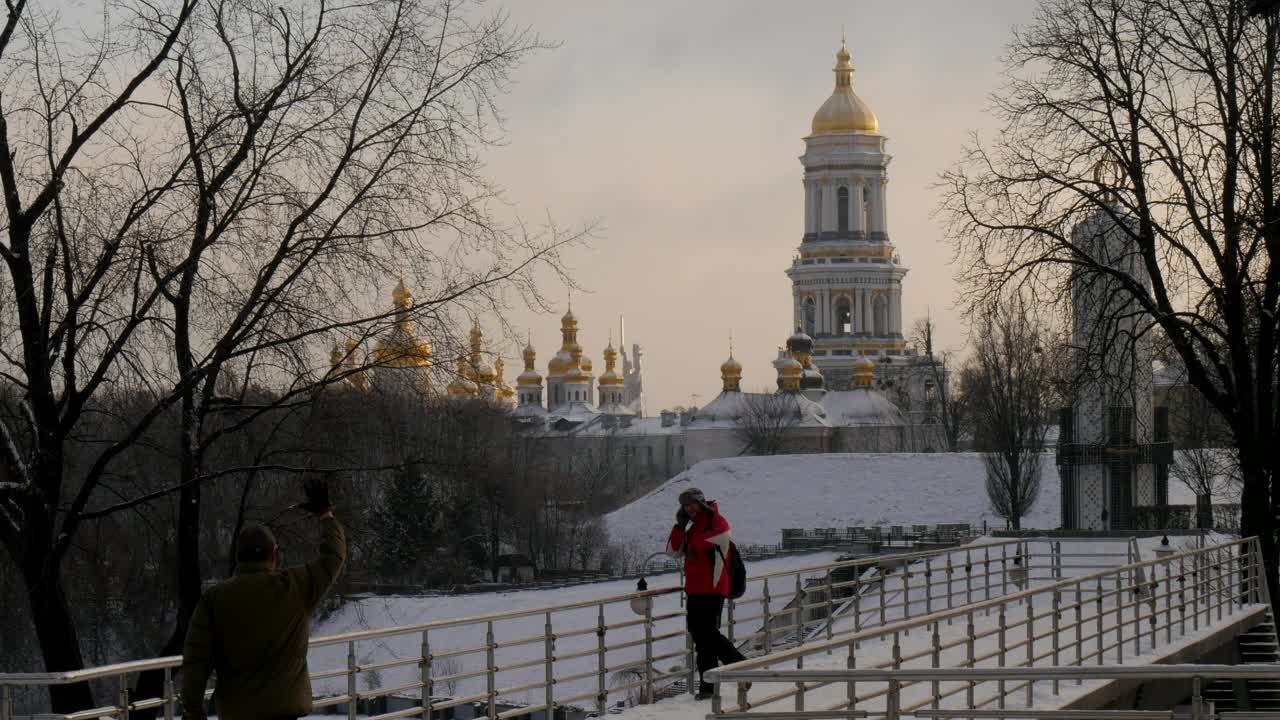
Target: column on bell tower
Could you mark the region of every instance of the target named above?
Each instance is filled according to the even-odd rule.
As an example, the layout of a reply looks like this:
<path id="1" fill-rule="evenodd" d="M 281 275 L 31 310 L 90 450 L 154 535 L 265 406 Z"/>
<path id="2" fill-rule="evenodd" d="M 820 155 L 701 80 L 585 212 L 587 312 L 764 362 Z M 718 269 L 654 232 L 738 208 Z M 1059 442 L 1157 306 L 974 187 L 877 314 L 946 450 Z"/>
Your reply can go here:
<path id="1" fill-rule="evenodd" d="M 819 180 L 822 192 L 822 221 L 821 232 L 831 232 L 836 230 L 836 213 L 837 205 L 835 197 L 835 187 L 829 178 L 824 176 Z"/>
<path id="2" fill-rule="evenodd" d="M 852 198 L 851 197 L 852 216 L 850 224 L 850 228 L 855 234 L 862 233 L 864 237 L 867 230 L 865 226 L 865 200 L 864 196 L 866 184 L 865 179 L 860 177 L 854 177 L 851 190 Z"/>

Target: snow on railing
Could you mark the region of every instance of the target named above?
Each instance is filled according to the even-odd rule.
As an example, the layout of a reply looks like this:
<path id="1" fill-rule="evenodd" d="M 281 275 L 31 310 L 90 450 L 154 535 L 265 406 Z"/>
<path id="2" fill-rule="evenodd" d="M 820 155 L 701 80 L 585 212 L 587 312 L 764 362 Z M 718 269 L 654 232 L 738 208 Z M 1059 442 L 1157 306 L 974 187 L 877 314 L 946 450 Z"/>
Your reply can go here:
<path id="1" fill-rule="evenodd" d="M 500 720 L 558 708 L 588 706 L 603 714 L 611 704 L 651 703 L 663 688 L 681 682 L 694 687 L 693 646 L 684 629 L 683 593 L 675 586 L 576 602 L 311 638 L 309 657 L 317 708 L 335 707 L 354 720 L 358 713 L 377 720 L 405 717 L 429 717 L 466 704 L 485 717 Z M 918 621 L 911 618 L 991 601 L 1012 591 L 1131 560 L 1132 551 L 1109 553 L 1091 549 L 1081 552 L 1058 541 L 1021 538 L 938 550 L 866 557 L 754 575 L 743 598 L 727 603 L 726 634 L 749 655 L 833 642 L 841 634 Z M 63 673 L 0 674 L 0 718 L 13 720 L 13 689 L 110 680 L 117 691 L 113 704 L 74 715 L 78 718 L 127 717 L 130 712 L 160 707 L 168 720 L 179 710 L 173 680 L 182 659 L 176 656 Z M 165 672 L 163 698 L 131 698 L 129 681 L 143 670 Z M 390 696 L 413 699 L 413 707 L 373 715 L 377 703 Z"/>
<path id="2" fill-rule="evenodd" d="M 1026 692 L 1021 708 L 1038 708 L 1033 697 L 1037 691 L 1059 695 L 1061 678 L 1038 673 L 1037 662 L 1049 666 L 1124 663 L 1126 656 L 1149 663 L 1159 646 L 1170 652 L 1182 641 L 1200 638 L 1203 632 L 1266 616 L 1270 600 L 1261 577 L 1260 550 L 1255 538 L 1177 553 L 1162 550 L 1157 558 L 1070 578 L 958 607 L 851 631 L 832 639 L 748 660 L 711 671 L 717 686 L 711 714 L 720 720 L 748 720 L 752 718 L 822 718 L 869 716 L 893 720 L 906 713 L 937 717 L 1013 717 L 1021 714 L 1001 713 L 1018 690 Z M 973 676 L 958 683 L 943 668 L 988 669 L 1010 666 L 1034 669 L 1009 688 L 1009 678 Z M 860 693 L 858 666 L 886 673 L 883 688 Z M 725 683 L 731 683 L 733 706 L 726 706 Z M 792 700 L 792 710 L 781 709 L 785 700 Z M 795 670 L 776 669 L 794 663 Z"/>

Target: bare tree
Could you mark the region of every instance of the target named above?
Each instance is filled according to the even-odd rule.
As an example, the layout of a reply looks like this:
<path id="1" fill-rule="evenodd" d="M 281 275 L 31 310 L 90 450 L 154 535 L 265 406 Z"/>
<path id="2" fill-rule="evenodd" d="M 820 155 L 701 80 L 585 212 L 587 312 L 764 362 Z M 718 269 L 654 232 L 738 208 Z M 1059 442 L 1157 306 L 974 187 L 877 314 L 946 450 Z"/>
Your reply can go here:
<path id="1" fill-rule="evenodd" d="M 1169 475 L 1193 492 L 1196 498 L 1196 527 L 1213 528 L 1213 499 L 1216 494 L 1239 489 L 1239 466 L 1235 449 L 1229 446 L 1230 438 L 1225 435 L 1215 410 L 1193 387 L 1170 405 L 1170 423 L 1175 450 L 1169 469 Z"/>
<path id="2" fill-rule="evenodd" d="M 924 360 L 913 368 L 912 372 L 923 374 L 925 382 L 931 389 L 925 396 L 925 411 L 942 426 L 948 450 L 954 452 L 958 450 L 960 432 L 965 420 L 966 405 L 962 396 L 954 392 L 949 368 L 954 362 L 953 353 L 943 350 L 935 351 L 934 341 L 935 325 L 930 316 L 916 320 L 909 339 L 916 345 Z"/>
<path id="3" fill-rule="evenodd" d="M 1280 10 L 1275 3 L 1252 0 L 1043 0 L 1034 20 L 1014 34 L 1006 56 L 1007 82 L 994 101 L 1005 126 L 989 141 L 974 139 L 963 162 L 942 177 L 946 195 L 943 208 L 965 268 L 962 275 L 974 305 L 1013 282 L 1042 302 L 1065 301 L 1072 272 L 1106 277 L 1167 336 L 1191 383 L 1225 419 L 1239 454 L 1242 483 L 1242 531 L 1260 539 L 1271 597 L 1280 609 L 1276 529 L 1280 494 L 1273 491 L 1277 457 L 1273 445 L 1280 423 L 1276 366 L 1280 355 L 1280 268 L 1274 261 L 1280 246 L 1280 126 L 1276 96 L 1280 86 Z M 1106 216 L 1124 236 L 1150 279 L 1149 286 L 1074 242 L 1071 231 L 1083 218 Z"/>
<path id="4" fill-rule="evenodd" d="M 0 109 L 0 184 L 4 197 L 0 254 L 6 268 L 0 314 L 0 373 L 21 390 L 15 406 L 0 417 L 0 540 L 21 571 L 47 670 L 82 667 L 80 645 L 60 569 L 82 525 L 176 494 L 178 618 L 161 653 L 175 652 L 200 591 L 200 487 L 234 472 L 211 473 L 206 464 L 210 447 L 264 413 L 309 402 L 318 386 L 342 380 L 324 365 L 335 336 L 370 337 L 392 325 L 391 313 L 369 309 L 365 295 L 399 271 L 421 290 L 410 320 L 441 337 L 456 314 L 503 306 L 510 296 L 542 304 L 534 280 L 540 268 L 559 273 L 557 252 L 569 239 L 552 226 L 546 233 L 505 229 L 488 210 L 498 194 L 480 174 L 479 146 L 500 139 L 496 100 L 512 67 L 541 43 L 501 15 L 484 16 L 461 2 L 390 0 L 339 6 L 301 2 L 266 5 L 232 2 L 113 3 L 104 28 L 88 39 L 21 0 L 9 3 L 0 37 L 0 65 L 9 82 Z M 176 412 L 179 466 L 167 488 L 131 497 L 115 482 L 114 463 L 171 412 Z M 109 388 L 127 388 L 148 399 L 148 408 L 100 442 L 86 467 L 69 472 L 63 460 L 98 398 Z M 93 706 L 87 686 L 52 687 L 53 709 L 59 713 Z M 275 388 L 265 405 L 250 398 L 260 385 Z"/>
<path id="5" fill-rule="evenodd" d="M 757 393 L 746 393 L 742 395 L 741 412 L 737 419 L 737 433 L 746 445 L 744 452 L 751 455 L 776 455 L 784 448 L 788 434 L 800 423 L 801 417 L 797 402 L 792 395 L 765 391 Z"/>
<path id="6" fill-rule="evenodd" d="M 1022 517 L 1030 511 L 1038 499 L 1041 485 L 1041 462 L 1049 412 L 1052 407 L 1053 396 L 1048 379 L 1053 371 L 1051 339 L 1021 300 L 1015 297 L 990 305 L 975 328 L 973 355 L 965 372 L 963 391 L 973 418 L 976 448 L 982 452 L 986 471 L 986 489 L 992 509 L 1014 529 L 1020 529 Z"/>

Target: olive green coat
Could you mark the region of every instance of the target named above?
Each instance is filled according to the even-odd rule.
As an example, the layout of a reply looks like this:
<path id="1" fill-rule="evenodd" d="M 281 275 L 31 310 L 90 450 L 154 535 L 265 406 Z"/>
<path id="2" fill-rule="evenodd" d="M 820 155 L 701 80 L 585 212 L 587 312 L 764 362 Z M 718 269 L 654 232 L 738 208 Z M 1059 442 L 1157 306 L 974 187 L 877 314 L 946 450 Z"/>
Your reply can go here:
<path id="1" fill-rule="evenodd" d="M 219 718 L 237 720 L 306 715 L 313 707 L 307 660 L 311 613 L 342 570 L 347 554 L 343 529 L 335 518 L 321 519 L 322 537 L 319 557 L 305 565 L 272 574 L 264 562 L 241 562 L 233 577 L 205 591 L 191 619 L 183 651 L 183 701 L 185 708 L 202 708 L 205 688 L 210 674 L 216 672 L 214 700 Z"/>

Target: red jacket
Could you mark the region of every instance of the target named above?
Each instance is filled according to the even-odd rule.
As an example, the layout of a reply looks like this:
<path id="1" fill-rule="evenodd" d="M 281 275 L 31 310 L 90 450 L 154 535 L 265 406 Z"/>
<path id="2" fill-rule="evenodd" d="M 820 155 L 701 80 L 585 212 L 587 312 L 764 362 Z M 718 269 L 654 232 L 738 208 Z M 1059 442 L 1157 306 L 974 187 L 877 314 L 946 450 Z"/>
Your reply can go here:
<path id="1" fill-rule="evenodd" d="M 704 509 L 700 511 L 687 530 L 678 526 L 672 528 L 667 549 L 674 554 L 684 553 L 685 589 L 686 594 L 718 594 L 728 597 L 730 587 L 727 564 L 731 536 L 729 523 L 718 513 L 717 505 L 712 501 L 710 512 Z"/>

